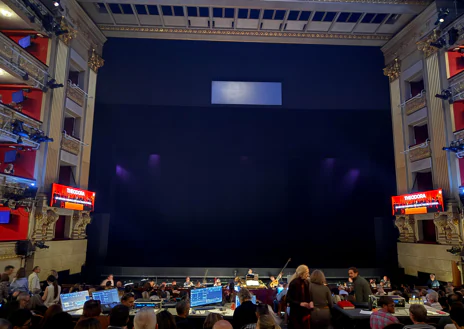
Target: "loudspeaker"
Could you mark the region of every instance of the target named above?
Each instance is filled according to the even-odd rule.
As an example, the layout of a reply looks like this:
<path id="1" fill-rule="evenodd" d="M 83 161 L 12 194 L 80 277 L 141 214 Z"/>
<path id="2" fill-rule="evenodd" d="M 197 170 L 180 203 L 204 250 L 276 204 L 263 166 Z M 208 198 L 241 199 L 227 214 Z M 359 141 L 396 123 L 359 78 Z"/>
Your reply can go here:
<path id="1" fill-rule="evenodd" d="M 16 246 L 16 254 L 20 256 L 29 256 L 35 251 L 35 247 L 32 244 L 30 240 L 25 240 L 21 241 L 17 241 Z"/>

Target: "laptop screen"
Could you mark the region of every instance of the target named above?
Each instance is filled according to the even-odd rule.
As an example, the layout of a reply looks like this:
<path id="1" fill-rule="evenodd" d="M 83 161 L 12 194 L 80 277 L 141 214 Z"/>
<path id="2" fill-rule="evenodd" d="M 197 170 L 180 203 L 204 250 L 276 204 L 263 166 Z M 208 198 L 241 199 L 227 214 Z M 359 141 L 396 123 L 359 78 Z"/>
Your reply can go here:
<path id="1" fill-rule="evenodd" d="M 98 300 L 100 301 L 102 305 L 106 305 L 111 304 L 118 303 L 120 302 L 119 298 L 118 291 L 117 289 L 112 289 L 108 290 L 96 291 L 92 293 L 92 297 L 94 300 Z"/>
<path id="2" fill-rule="evenodd" d="M 90 299 L 89 292 L 87 291 L 81 291 L 74 293 L 62 294 L 60 295 L 62 306 L 62 308 L 64 312 L 81 309 L 86 301 Z"/>

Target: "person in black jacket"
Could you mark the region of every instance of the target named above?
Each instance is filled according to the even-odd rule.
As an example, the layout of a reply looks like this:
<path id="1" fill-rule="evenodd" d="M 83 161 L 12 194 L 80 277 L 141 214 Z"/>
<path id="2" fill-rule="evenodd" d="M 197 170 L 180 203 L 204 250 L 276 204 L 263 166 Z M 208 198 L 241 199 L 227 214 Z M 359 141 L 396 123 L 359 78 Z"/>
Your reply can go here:
<path id="1" fill-rule="evenodd" d="M 359 273 L 358 269 L 355 267 L 351 267 L 348 271 L 349 276 L 353 281 L 354 290 L 356 302 L 359 303 L 368 303 L 369 301 L 369 297 L 372 293 L 372 291 L 369 284 L 367 280 L 360 276 Z"/>
<path id="2" fill-rule="evenodd" d="M 239 301 L 240 299 L 240 306 L 237 307 L 234 313 L 233 320 L 233 325 L 234 329 L 240 329 L 244 326 L 250 324 L 257 323 L 256 309 L 256 305 L 252 303 L 252 297 L 250 292 L 246 288 L 242 288 L 238 293 Z"/>
<path id="3" fill-rule="evenodd" d="M 290 308 L 288 328 L 291 329 L 310 329 L 310 319 L 311 299 L 309 287 L 309 281 L 308 279 L 310 274 L 309 269 L 306 265 L 300 265 L 290 280 L 286 300 Z"/>

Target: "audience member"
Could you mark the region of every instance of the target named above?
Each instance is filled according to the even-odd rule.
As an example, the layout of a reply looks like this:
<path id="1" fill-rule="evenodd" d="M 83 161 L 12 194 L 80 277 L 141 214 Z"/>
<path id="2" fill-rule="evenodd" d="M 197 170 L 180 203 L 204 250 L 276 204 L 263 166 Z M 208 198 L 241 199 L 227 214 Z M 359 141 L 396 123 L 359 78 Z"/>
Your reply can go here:
<path id="1" fill-rule="evenodd" d="M 63 308 L 59 305 L 51 305 L 47 310 L 44 315 L 40 323 L 40 328 L 46 328 L 50 321 L 53 316 L 59 313 L 63 312 L 62 309 Z"/>
<path id="2" fill-rule="evenodd" d="M 29 275 L 28 280 L 28 287 L 29 291 L 35 294 L 42 292 L 41 291 L 40 280 L 38 275 L 41 271 L 41 269 L 39 266 L 35 266 L 33 269 L 32 273 Z"/>
<path id="3" fill-rule="evenodd" d="M 8 320 L 1 318 L 0 319 L 0 329 L 12 329 L 12 325 L 11 324 Z"/>
<path id="4" fill-rule="evenodd" d="M 32 318 L 32 314 L 29 310 L 25 309 L 20 309 L 15 311 L 10 315 L 8 320 L 11 322 L 13 329 L 21 329 L 28 328 L 31 326 Z"/>
<path id="5" fill-rule="evenodd" d="M 373 312 L 370 317 L 370 325 L 371 329 L 382 329 L 391 324 L 399 323 L 399 320 L 393 315 L 395 312 L 395 304 L 392 298 L 387 296 L 383 296 L 379 298 L 377 304 L 379 308 L 378 312 Z"/>
<path id="6" fill-rule="evenodd" d="M 50 275 L 47 279 L 47 283 L 48 285 L 45 289 L 44 294 L 42 298 L 43 301 L 45 306 L 49 307 L 52 305 L 58 304 L 60 301 L 61 287 L 57 284 L 57 280 L 55 276 Z"/>
<path id="7" fill-rule="evenodd" d="M 157 327 L 157 317 L 152 308 L 144 307 L 137 312 L 134 318 L 134 329 L 156 329 Z"/>
<path id="8" fill-rule="evenodd" d="M 51 275 L 55 277 L 57 281 L 59 277 L 59 276 L 57 271 L 52 269 L 51 271 L 50 269 L 50 274 L 48 275 Z"/>
<path id="9" fill-rule="evenodd" d="M 101 285 L 102 287 L 106 287 L 107 286 L 107 282 L 110 282 L 110 286 L 114 286 L 114 279 L 113 274 L 110 274 L 106 279 L 102 281 Z"/>
<path id="10" fill-rule="evenodd" d="M 102 329 L 99 321 L 93 318 L 89 318 L 79 322 L 75 327 L 75 329 Z"/>
<path id="11" fill-rule="evenodd" d="M 158 329 L 175 329 L 177 328 L 175 318 L 169 311 L 165 310 L 160 312 L 157 315 L 157 321 Z"/>
<path id="12" fill-rule="evenodd" d="M 264 315 L 260 316 L 257 322 L 256 329 L 281 329 L 281 327 L 275 322 L 275 318 L 272 315 L 268 314 L 266 315 Z"/>
<path id="13" fill-rule="evenodd" d="M 29 292 L 28 285 L 28 281 L 26 277 L 26 272 L 25 268 L 21 267 L 23 268 L 19 268 L 16 274 L 16 276 L 13 280 L 10 285 L 10 293 L 25 292 Z"/>
<path id="14" fill-rule="evenodd" d="M 191 329 L 194 327 L 190 323 L 187 317 L 188 317 L 190 309 L 190 302 L 187 300 L 182 300 L 176 304 L 176 310 L 177 314 L 175 317 L 176 324 L 177 328 L 182 329 Z"/>
<path id="15" fill-rule="evenodd" d="M 243 326 L 254 323 L 257 323 L 256 309 L 256 305 L 252 303 L 252 297 L 248 289 L 242 288 L 238 293 L 238 297 L 240 302 L 240 306 L 238 306 L 234 312 L 233 318 L 234 328 L 237 329 L 241 329 Z"/>
<path id="16" fill-rule="evenodd" d="M 132 309 L 134 307 L 135 299 L 134 295 L 131 293 L 127 293 L 129 294 L 124 294 L 121 298 L 121 304 L 126 306 L 130 309 Z"/>
<path id="17" fill-rule="evenodd" d="M 203 329 L 212 329 L 215 323 L 221 320 L 223 320 L 223 318 L 220 314 L 216 313 L 210 313 L 206 318 L 203 324 Z"/>
<path id="18" fill-rule="evenodd" d="M 463 308 L 461 304 L 460 307 L 455 307 L 451 309 L 450 313 L 450 317 L 452 321 L 456 328 L 456 329 L 460 329 L 464 327 L 464 306 Z"/>
<path id="19" fill-rule="evenodd" d="M 6 265 L 8 266 L 5 266 L 4 270 L 4 274 L 7 274 L 10 279 L 10 281 L 11 281 L 14 271 L 15 267 L 11 265 Z"/>
<path id="20" fill-rule="evenodd" d="M 89 300 L 84 303 L 83 312 L 83 314 L 79 320 L 78 322 L 90 318 L 94 318 L 98 320 L 100 322 L 102 329 L 107 329 L 109 324 L 109 319 L 107 316 L 103 316 L 101 315 L 102 311 L 100 301 L 98 300 Z"/>
<path id="21" fill-rule="evenodd" d="M 110 329 L 122 329 L 126 327 L 128 322 L 129 322 L 129 311 L 130 311 L 128 307 L 123 305 L 115 305 L 117 306 L 113 307 L 110 313 L 109 318 L 109 324 L 111 324 L 106 328 Z M 102 325 L 102 329 L 107 329 L 103 327 Z"/>
<path id="22" fill-rule="evenodd" d="M 372 292 L 368 282 L 367 281 L 367 280 L 360 276 L 359 273 L 358 269 L 356 267 L 352 267 L 348 269 L 349 278 L 353 280 L 355 298 L 357 303 L 365 303 L 369 302 L 369 296 Z"/>
<path id="23" fill-rule="evenodd" d="M 323 272 L 319 270 L 314 270 L 310 277 L 310 281 L 311 283 L 310 288 L 312 299 L 314 305 L 314 309 L 312 311 L 310 320 L 312 329 L 327 329 L 330 324 L 331 314 L 331 310 L 333 305 L 331 293 L 330 289 L 326 285 L 325 287 L 326 280 L 325 276 Z"/>
<path id="24" fill-rule="evenodd" d="M 414 305 L 410 305 L 409 311 L 410 315 L 410 318 L 413 323 L 413 325 L 409 325 L 404 327 L 406 329 L 435 329 L 435 327 L 426 323 L 427 317 L 427 312 L 426 308 L 422 305 L 418 304 L 412 304 Z"/>
<path id="25" fill-rule="evenodd" d="M 72 317 L 69 313 L 65 312 L 60 312 L 51 317 L 49 324 L 45 329 L 74 329 L 75 324 Z"/>
<path id="26" fill-rule="evenodd" d="M 391 288 L 391 284 L 390 279 L 386 276 L 384 276 L 381 281 L 382 284 L 383 282 L 384 288 Z"/>
<path id="27" fill-rule="evenodd" d="M 214 324 L 213 329 L 232 329 L 232 325 L 228 321 L 224 320 L 220 320 Z"/>
<path id="28" fill-rule="evenodd" d="M 121 281 L 117 281 L 116 286 L 118 288 L 123 288 L 123 283 Z"/>
<path id="29" fill-rule="evenodd" d="M 17 297 L 17 301 L 19 305 L 19 309 L 28 309 L 31 301 L 31 297 L 28 293 L 22 292 Z"/>
<path id="30" fill-rule="evenodd" d="M 436 309 L 441 310 L 442 308 L 439 302 L 438 301 L 438 293 L 434 291 L 431 291 L 426 295 L 427 303 L 430 306 Z"/>
<path id="31" fill-rule="evenodd" d="M 7 299 L 9 295 L 9 285 L 10 287 L 9 276 L 5 273 L 3 273 L 0 278 L 0 302 Z"/>

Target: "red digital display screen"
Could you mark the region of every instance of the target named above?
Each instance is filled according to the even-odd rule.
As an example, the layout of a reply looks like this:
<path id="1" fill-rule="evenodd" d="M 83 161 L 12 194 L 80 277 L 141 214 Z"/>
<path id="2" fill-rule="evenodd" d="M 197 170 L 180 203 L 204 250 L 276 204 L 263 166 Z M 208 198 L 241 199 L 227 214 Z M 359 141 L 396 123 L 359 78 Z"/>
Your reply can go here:
<path id="1" fill-rule="evenodd" d="M 93 192 L 72 187 L 57 184 L 53 184 L 52 188 L 51 207 L 63 208 L 65 209 L 78 210 L 93 211 L 94 209 L 95 193 Z"/>
<path id="2" fill-rule="evenodd" d="M 444 205 L 443 198 L 442 189 L 437 189 L 439 190 L 434 190 L 403 195 L 397 196 L 392 196 L 392 209 L 393 215 L 425 214 L 427 213 L 442 212 L 444 211 Z"/>

